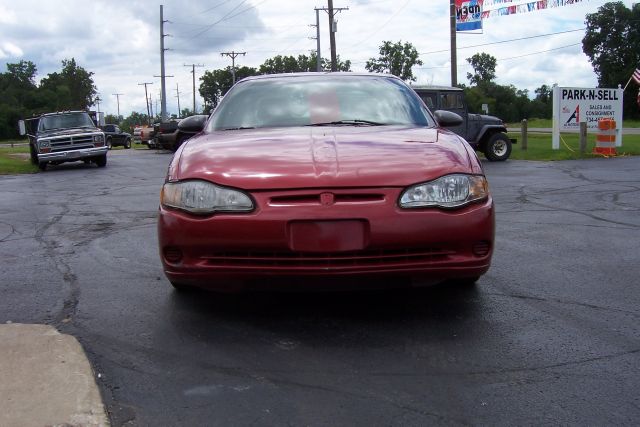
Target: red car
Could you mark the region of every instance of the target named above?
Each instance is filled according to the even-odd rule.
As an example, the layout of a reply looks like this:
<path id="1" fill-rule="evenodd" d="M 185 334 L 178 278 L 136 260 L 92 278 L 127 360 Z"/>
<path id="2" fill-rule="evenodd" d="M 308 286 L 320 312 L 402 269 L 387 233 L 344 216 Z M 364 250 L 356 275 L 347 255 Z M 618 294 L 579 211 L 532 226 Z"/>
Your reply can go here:
<path id="1" fill-rule="evenodd" d="M 202 132 L 180 147 L 171 162 L 161 196 L 158 225 L 159 251 L 166 276 L 176 289 L 197 287 L 220 290 L 251 289 L 284 285 L 302 289 L 320 282 L 322 286 L 423 284 L 450 279 L 471 284 L 489 269 L 494 243 L 494 208 L 482 166 L 473 149 L 460 137 L 442 127 L 459 125 L 460 116 L 446 111 L 430 112 L 414 91 L 401 80 L 389 75 L 345 73 L 307 73 L 250 77 L 235 84 L 205 124 Z"/>

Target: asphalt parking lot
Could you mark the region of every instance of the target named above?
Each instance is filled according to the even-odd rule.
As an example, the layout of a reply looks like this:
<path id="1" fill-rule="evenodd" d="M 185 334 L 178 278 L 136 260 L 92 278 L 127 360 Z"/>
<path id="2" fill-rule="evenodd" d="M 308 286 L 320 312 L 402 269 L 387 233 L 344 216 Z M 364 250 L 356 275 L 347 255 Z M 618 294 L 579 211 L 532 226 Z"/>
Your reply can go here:
<path id="1" fill-rule="evenodd" d="M 0 294 L 0 322 L 49 324 L 79 340 L 88 356 L 113 425 L 394 425 L 463 424 L 518 425 L 527 424 L 632 425 L 640 420 L 640 286 L 640 157 L 558 162 L 511 161 L 484 164 L 496 205 L 497 236 L 492 267 L 473 290 L 439 286 L 416 290 L 336 293 L 275 293 L 242 295 L 176 294 L 163 276 L 157 252 L 155 222 L 159 193 L 171 153 L 151 150 L 118 150 L 110 153 L 107 168 L 67 163 L 38 174 L 0 177 Z"/>

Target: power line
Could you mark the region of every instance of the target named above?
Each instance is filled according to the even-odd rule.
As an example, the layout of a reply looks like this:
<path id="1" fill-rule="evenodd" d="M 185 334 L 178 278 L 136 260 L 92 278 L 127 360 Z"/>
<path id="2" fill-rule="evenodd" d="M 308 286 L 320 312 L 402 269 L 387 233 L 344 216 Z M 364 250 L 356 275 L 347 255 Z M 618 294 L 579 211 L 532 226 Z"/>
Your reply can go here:
<path id="1" fill-rule="evenodd" d="M 538 35 L 524 37 L 512 39 L 503 40 L 499 41 L 467 46 L 459 47 L 457 48 L 458 50 L 472 48 L 481 47 L 491 45 L 500 44 L 517 41 L 527 40 L 537 38 L 544 37 L 561 34 L 582 31 L 586 28 L 580 28 L 582 29 L 577 29 L 557 32 Z M 441 50 L 426 52 L 420 52 L 420 55 L 425 55 L 429 54 L 438 53 L 449 52 L 449 49 L 445 49 Z"/>
<path id="2" fill-rule="evenodd" d="M 365 41 L 369 39 L 376 34 L 390 22 L 408 5 L 411 0 L 407 0 L 386 22 L 377 28 L 374 32 L 370 34 L 359 42 L 351 46 L 353 48 L 361 44 Z"/>
<path id="3" fill-rule="evenodd" d="M 502 58 L 497 58 L 496 61 L 505 61 L 539 54 L 568 48 L 581 45 L 581 43 L 575 43 L 573 44 L 567 45 L 541 51 L 532 52 L 527 54 L 520 55 L 512 57 Z M 445 66 L 433 67 L 415 67 L 421 70 L 438 69 L 449 68 L 449 64 Z M 471 64 L 462 64 L 457 67 L 459 68 L 464 67 L 469 67 Z"/>

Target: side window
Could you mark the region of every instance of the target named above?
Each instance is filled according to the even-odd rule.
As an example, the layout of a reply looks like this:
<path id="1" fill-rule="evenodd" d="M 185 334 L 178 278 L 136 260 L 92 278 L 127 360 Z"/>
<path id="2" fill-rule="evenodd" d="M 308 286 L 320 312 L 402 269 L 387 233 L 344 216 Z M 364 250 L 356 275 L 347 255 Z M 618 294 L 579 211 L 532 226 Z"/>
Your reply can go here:
<path id="1" fill-rule="evenodd" d="M 437 108 L 437 98 L 435 93 L 420 93 L 419 95 L 420 97 L 430 110 L 438 109 Z"/>
<path id="2" fill-rule="evenodd" d="M 464 108 L 463 101 L 463 97 L 462 93 L 457 93 L 452 92 L 448 93 L 444 93 L 440 95 L 441 104 L 441 108 L 446 109 L 460 109 Z"/>

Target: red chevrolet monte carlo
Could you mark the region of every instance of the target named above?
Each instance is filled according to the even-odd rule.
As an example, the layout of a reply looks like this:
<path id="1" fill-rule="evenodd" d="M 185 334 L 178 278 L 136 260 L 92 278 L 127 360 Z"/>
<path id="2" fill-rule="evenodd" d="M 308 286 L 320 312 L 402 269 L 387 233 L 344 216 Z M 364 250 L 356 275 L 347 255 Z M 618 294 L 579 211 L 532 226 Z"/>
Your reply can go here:
<path id="1" fill-rule="evenodd" d="M 330 288 L 354 283 L 419 284 L 450 280 L 472 284 L 489 269 L 494 243 L 494 207 L 482 166 L 472 148 L 458 136 L 442 127 L 459 125 L 460 117 L 447 111 L 430 112 L 410 87 L 392 75 L 337 73 L 306 73 L 252 77 L 241 81 L 230 90 L 198 134 L 180 147 L 172 160 L 162 192 L 158 223 L 159 251 L 166 276 L 176 289 L 197 287 L 220 290 L 251 289 L 284 285 L 305 289 L 315 282 Z"/>

